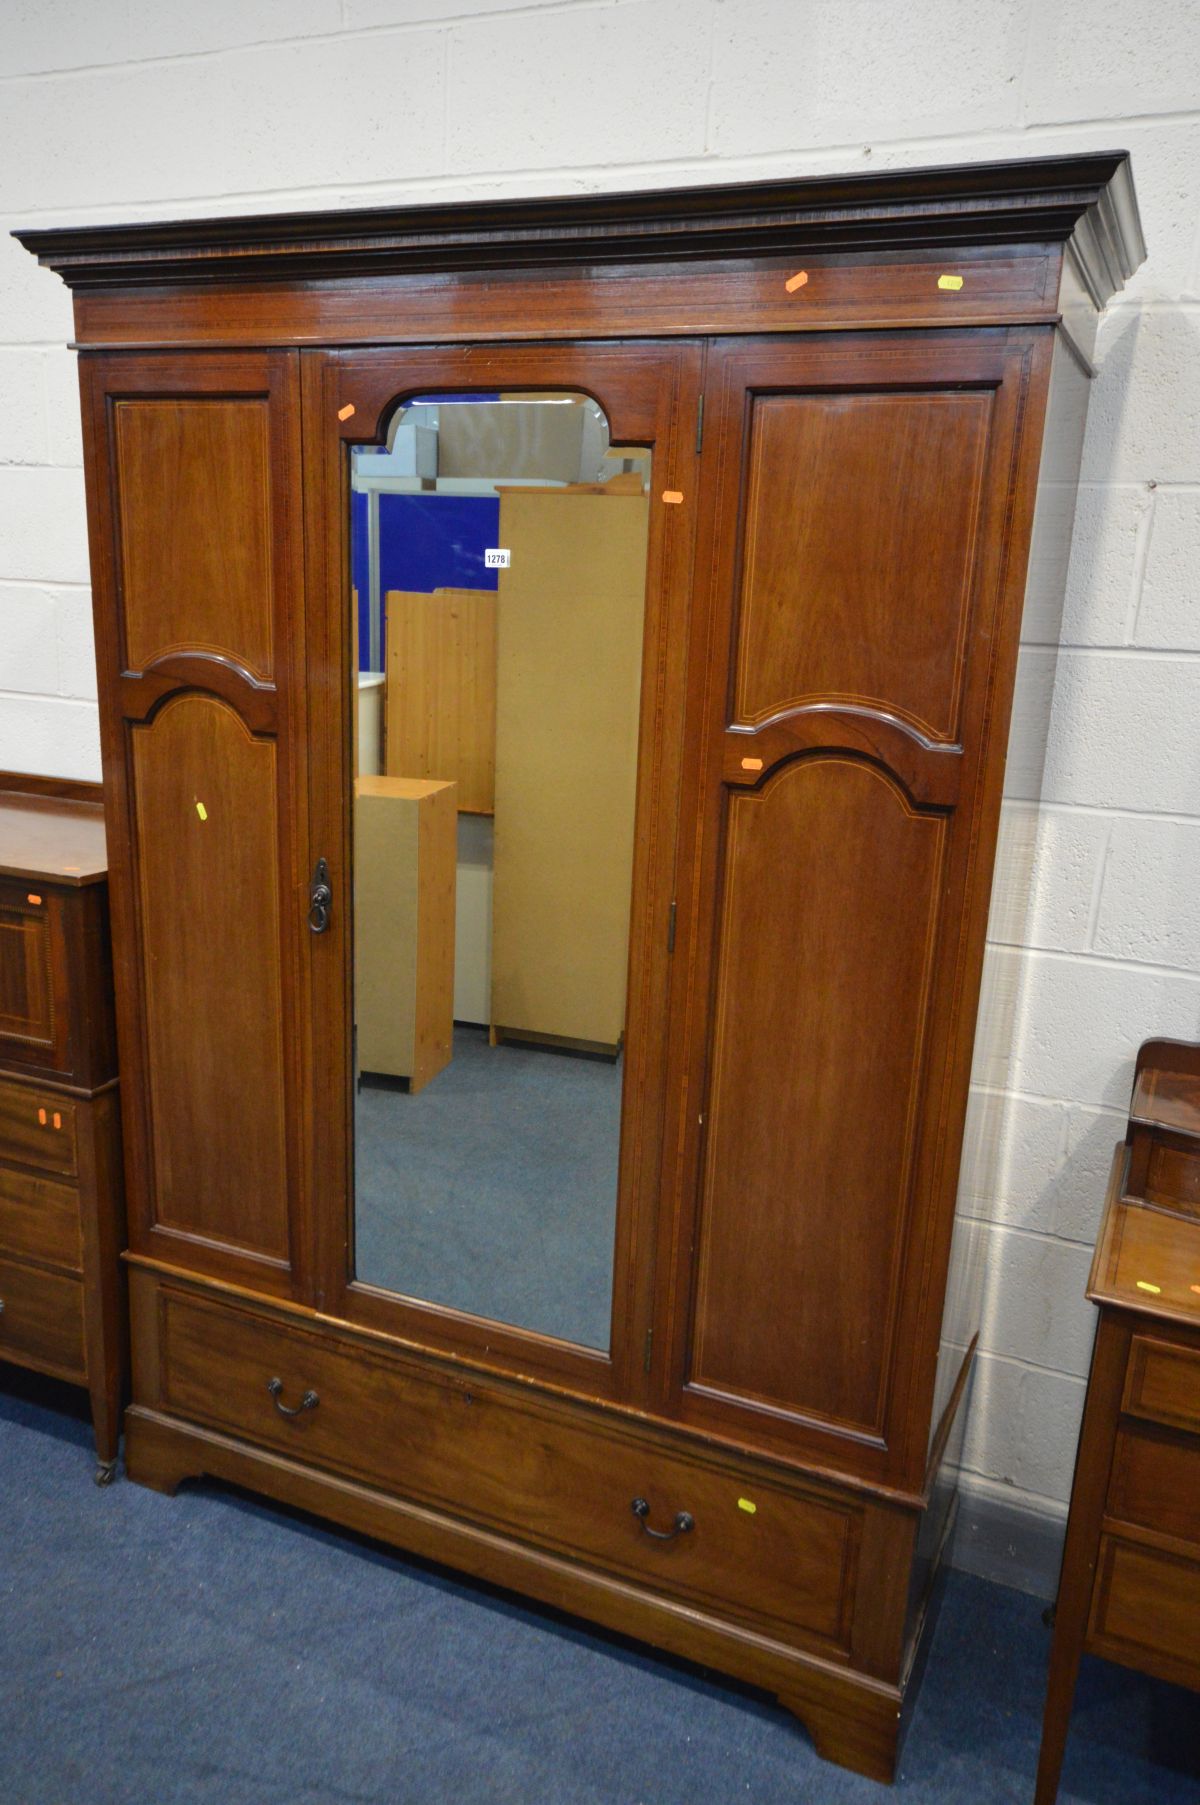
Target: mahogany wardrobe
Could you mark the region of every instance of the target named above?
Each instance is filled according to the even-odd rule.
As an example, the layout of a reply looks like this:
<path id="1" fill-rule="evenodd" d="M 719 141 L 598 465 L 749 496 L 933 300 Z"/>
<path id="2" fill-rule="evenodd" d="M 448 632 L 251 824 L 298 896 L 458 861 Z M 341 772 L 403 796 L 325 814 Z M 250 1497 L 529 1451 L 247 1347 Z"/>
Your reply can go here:
<path id="1" fill-rule="evenodd" d="M 977 1326 L 977 1242 L 955 1207 L 1016 663 L 1027 586 L 1045 623 L 1065 572 L 1097 314 L 1144 256 L 1127 156 L 1115 154 L 673 191 L 20 232 L 20 240 L 73 288 L 83 407 L 127 1166 L 133 1381 L 125 1428 L 129 1477 L 161 1490 L 213 1474 L 755 1684 L 796 1713 L 828 1759 L 889 1779 L 948 1528 Z M 458 782 L 453 746 L 392 777 L 362 759 L 360 721 L 389 594 L 430 623 L 439 590 L 494 612 L 464 703 L 462 636 L 419 706 L 480 720 L 479 685 L 502 723 L 493 815 L 463 810 L 435 858 L 428 796 Z M 600 1051 L 555 1020 L 488 1022 L 488 1001 L 450 1004 L 448 966 L 488 934 L 469 907 L 465 836 L 494 835 L 487 879 L 499 899 L 529 815 L 545 803 L 553 813 L 511 955 L 563 996 L 600 947 L 619 946 L 624 1018 Z M 355 799 L 367 780 L 394 811 L 388 874 L 362 874 L 401 966 L 427 964 L 442 1067 L 423 1089 L 359 1070 L 354 1029 Z M 491 508 L 424 582 L 406 574 L 414 511 L 390 578 L 355 511 L 449 508 Z M 417 704 L 389 669 L 386 720 L 410 719 Z M 573 819 L 593 836 L 565 889 Z M 557 548 L 528 547 L 556 507 Z"/>

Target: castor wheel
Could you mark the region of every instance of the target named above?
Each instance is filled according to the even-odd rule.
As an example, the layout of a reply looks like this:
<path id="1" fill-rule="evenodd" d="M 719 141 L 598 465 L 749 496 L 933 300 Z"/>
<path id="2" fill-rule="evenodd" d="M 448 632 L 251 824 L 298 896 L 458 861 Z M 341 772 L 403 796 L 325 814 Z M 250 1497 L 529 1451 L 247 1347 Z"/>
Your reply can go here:
<path id="1" fill-rule="evenodd" d="M 94 1483 L 98 1486 L 106 1486 L 112 1483 L 116 1475 L 117 1459 L 113 1458 L 112 1460 L 99 1462 L 94 1475 Z"/>

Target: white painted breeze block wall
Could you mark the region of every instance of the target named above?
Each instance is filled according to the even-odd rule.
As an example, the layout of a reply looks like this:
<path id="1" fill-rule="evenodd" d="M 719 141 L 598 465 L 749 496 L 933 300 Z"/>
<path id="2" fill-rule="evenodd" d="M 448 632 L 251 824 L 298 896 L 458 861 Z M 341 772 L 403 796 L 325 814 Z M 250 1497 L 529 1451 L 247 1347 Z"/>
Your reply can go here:
<path id="1" fill-rule="evenodd" d="M 1031 624 L 1021 707 L 1053 685 L 1051 732 L 1041 807 L 1019 769 L 1012 774 L 1005 833 L 1036 841 L 1032 910 L 1000 891 L 993 917 L 992 980 L 1017 1009 L 1013 1057 L 980 1070 L 970 1135 L 999 1151 L 1001 1182 L 967 1198 L 990 1245 L 982 1357 L 965 1460 L 970 1484 L 1052 1513 L 1064 1510 L 1094 1322 L 1082 1296 L 1110 1149 L 1120 1132 L 1135 1046 L 1150 1033 L 1200 1036 L 1200 7 L 1178 0 L 661 0 L 0 0 L 0 224 L 10 226 L 690 183 L 1117 148 L 1132 151 L 1150 258 L 1102 326 L 1059 661 Z M 67 290 L 6 237 L 0 245 L 0 767 L 90 777 L 99 770 L 79 435 Z"/>

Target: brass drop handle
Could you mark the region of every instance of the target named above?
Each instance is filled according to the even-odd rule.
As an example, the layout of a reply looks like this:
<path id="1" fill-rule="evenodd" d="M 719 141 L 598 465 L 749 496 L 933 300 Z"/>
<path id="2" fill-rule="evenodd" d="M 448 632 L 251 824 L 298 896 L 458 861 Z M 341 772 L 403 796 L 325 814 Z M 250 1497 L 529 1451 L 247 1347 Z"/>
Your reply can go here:
<path id="1" fill-rule="evenodd" d="M 277 1411 L 285 1417 L 294 1418 L 307 1411 L 314 1410 L 319 1404 L 318 1394 L 310 1389 L 305 1391 L 298 1406 L 290 1407 L 281 1402 L 283 1383 L 279 1377 L 272 1377 L 267 1383 L 267 1389 L 273 1400 Z"/>
<path id="2" fill-rule="evenodd" d="M 688 1512 L 682 1510 L 676 1513 L 672 1529 L 668 1531 L 656 1530 L 649 1525 L 650 1506 L 647 1500 L 641 1497 L 635 1497 L 631 1503 L 631 1508 L 644 1533 L 651 1538 L 663 1542 L 673 1541 L 677 1536 L 691 1532 L 694 1527 L 694 1517 Z"/>

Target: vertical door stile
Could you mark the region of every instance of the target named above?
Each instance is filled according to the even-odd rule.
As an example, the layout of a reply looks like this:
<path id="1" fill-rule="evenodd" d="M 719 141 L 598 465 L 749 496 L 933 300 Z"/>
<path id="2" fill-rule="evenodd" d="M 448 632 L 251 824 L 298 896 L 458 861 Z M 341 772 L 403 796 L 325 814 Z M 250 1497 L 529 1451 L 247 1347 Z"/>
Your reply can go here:
<path id="1" fill-rule="evenodd" d="M 659 1021 L 658 1109 L 647 1113 L 633 1150 L 640 1169 L 631 1176 L 630 1190 L 639 1200 L 637 1221 L 630 1227 L 627 1300 L 623 1312 L 619 1293 L 614 1293 L 614 1326 L 625 1316 L 627 1357 L 622 1393 L 641 1408 L 656 1409 L 664 1393 L 671 1344 L 661 1319 L 661 1250 L 671 1194 L 664 1163 L 670 1141 L 668 1118 L 673 1107 L 671 1024 L 672 996 L 688 964 L 688 949 L 679 938 L 681 851 L 685 820 L 686 749 L 684 735 L 689 648 L 696 628 L 696 554 L 700 516 L 702 431 L 707 340 L 672 346 L 673 377 L 667 454 L 654 478 L 651 504 L 659 506 L 664 528 L 661 570 L 650 569 L 647 582 L 658 590 L 660 617 L 647 616 L 647 641 L 657 638 L 659 691 L 654 712 L 660 728 L 650 741 L 644 726 L 639 771 L 639 819 L 651 824 L 653 853 L 642 890 L 645 919 L 638 932 L 647 945 L 645 1017 Z M 661 501 L 663 493 L 682 497 L 678 503 Z"/>
<path id="2" fill-rule="evenodd" d="M 351 952 L 347 926 L 351 897 L 351 770 L 345 697 L 350 663 L 344 606 L 347 552 L 344 525 L 348 487 L 343 442 L 330 423 L 337 386 L 337 354 L 308 349 L 300 351 L 304 485 L 304 544 L 309 613 L 306 678 L 309 707 L 309 833 L 306 851 L 306 876 L 325 860 L 332 897 L 327 928 L 318 937 L 306 928 L 309 1012 L 314 1054 L 308 1145 L 314 1192 L 315 1297 L 318 1309 L 336 1311 L 344 1293 L 352 1255 L 352 1142 L 344 1050 L 351 1040 Z"/>

